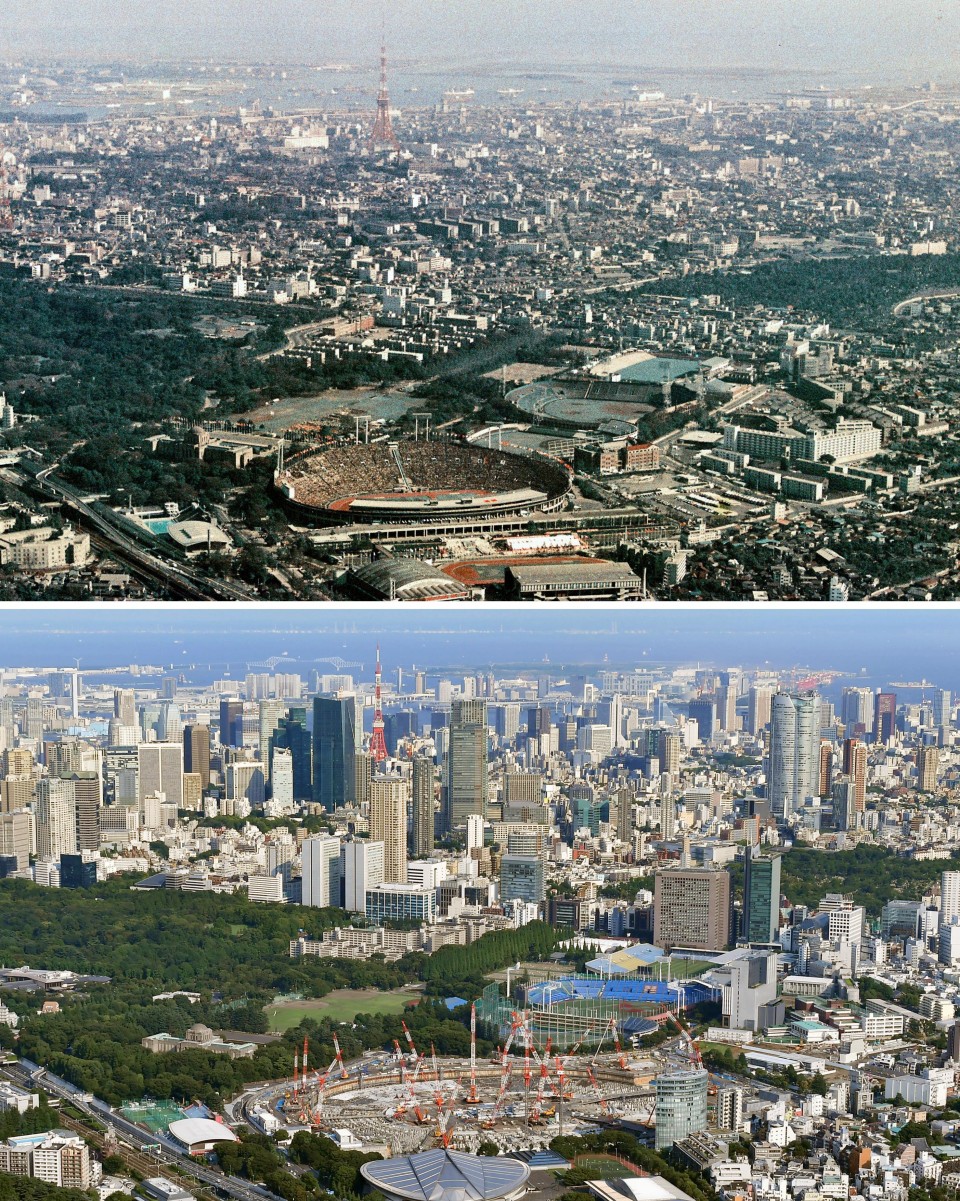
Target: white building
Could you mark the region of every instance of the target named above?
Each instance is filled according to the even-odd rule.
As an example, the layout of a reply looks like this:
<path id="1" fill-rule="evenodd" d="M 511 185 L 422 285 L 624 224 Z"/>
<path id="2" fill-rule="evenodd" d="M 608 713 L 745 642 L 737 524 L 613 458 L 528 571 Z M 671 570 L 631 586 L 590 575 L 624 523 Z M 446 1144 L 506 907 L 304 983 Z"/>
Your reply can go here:
<path id="1" fill-rule="evenodd" d="M 341 843 L 339 838 L 330 836 L 318 836 L 305 839 L 302 849 L 302 905 L 316 907 L 340 907 L 341 867 Z"/>
<path id="2" fill-rule="evenodd" d="M 383 883 L 384 874 L 384 846 L 382 842 L 356 838 L 344 841 L 341 848 L 341 867 L 344 885 L 344 907 L 348 912 L 365 913 L 367 891 Z"/>

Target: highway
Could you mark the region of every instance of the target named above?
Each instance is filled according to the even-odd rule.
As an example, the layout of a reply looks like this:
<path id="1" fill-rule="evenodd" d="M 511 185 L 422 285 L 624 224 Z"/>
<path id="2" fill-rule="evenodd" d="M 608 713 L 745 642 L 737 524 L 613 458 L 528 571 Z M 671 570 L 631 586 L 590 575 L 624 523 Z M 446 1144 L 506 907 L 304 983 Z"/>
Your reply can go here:
<path id="1" fill-rule="evenodd" d="M 39 1087 L 49 1094 L 68 1103 L 93 1123 L 112 1127 L 118 1138 L 124 1142 L 123 1157 L 138 1171 L 146 1175 L 166 1175 L 182 1184 L 182 1177 L 164 1169 L 165 1165 L 174 1165 L 222 1195 L 241 1201 L 282 1201 L 277 1195 L 260 1186 L 225 1173 L 185 1154 L 169 1136 L 150 1134 L 117 1114 L 104 1102 L 97 1099 L 87 1100 L 89 1096 L 71 1084 L 28 1060 L 21 1059 L 18 1063 L 5 1065 L 1 1070 L 21 1087 Z M 61 1114 L 62 1122 L 102 1146 L 104 1138 L 80 1122 Z M 155 1158 L 144 1153 L 142 1147 L 153 1147 L 159 1145 L 160 1149 Z"/>
<path id="2" fill-rule="evenodd" d="M 59 464 L 55 464 L 38 473 L 35 480 L 37 487 L 59 500 L 64 508 L 72 512 L 89 535 L 92 544 L 116 558 L 137 578 L 154 586 L 159 585 L 177 600 L 224 600 L 243 601 L 255 599 L 255 593 L 245 588 L 222 581 L 207 580 L 195 575 L 184 566 L 165 561 L 148 552 L 95 511 L 76 491 L 55 478 L 53 473 Z"/>

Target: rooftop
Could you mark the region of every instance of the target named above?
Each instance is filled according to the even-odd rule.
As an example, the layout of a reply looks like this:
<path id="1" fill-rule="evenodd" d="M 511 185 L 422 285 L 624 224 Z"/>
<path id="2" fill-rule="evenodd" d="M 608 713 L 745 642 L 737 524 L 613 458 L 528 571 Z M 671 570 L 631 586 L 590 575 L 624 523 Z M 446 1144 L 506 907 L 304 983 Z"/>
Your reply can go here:
<path id="1" fill-rule="evenodd" d="M 513 1158 L 479 1157 L 443 1149 L 436 1149 L 419 1154 L 363 1164 L 360 1171 L 367 1181 L 386 1194 L 416 1201 L 491 1201 L 511 1195 L 524 1185 L 530 1174 L 530 1168 Z"/>

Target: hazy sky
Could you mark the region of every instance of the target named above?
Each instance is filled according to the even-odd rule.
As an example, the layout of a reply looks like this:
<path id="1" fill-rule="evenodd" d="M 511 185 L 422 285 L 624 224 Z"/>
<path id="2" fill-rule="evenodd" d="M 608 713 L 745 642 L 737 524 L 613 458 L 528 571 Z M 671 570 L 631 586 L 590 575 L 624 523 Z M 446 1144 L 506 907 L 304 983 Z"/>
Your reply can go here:
<path id="1" fill-rule="evenodd" d="M 101 60 L 116 56 L 150 59 L 162 55 L 300 61 L 367 60 L 374 56 L 383 13 L 393 56 L 468 62 L 502 59 L 573 61 L 708 68 L 735 65 L 794 70 L 805 67 L 856 72 L 907 72 L 925 79 L 953 69 L 960 37 L 960 4 L 955 0 L 388 0 L 203 0 L 1 0 L 0 5 L 0 53 L 5 60 L 21 55 L 74 55 Z"/>
<path id="2" fill-rule="evenodd" d="M 0 667 L 71 665 L 76 657 L 85 669 L 133 663 L 215 665 L 220 672 L 244 673 L 249 662 L 286 654 L 306 665 L 330 655 L 371 666 L 377 641 L 383 646 L 385 665 L 459 665 L 476 669 L 492 664 L 598 664 L 605 660 L 623 666 L 661 662 L 756 666 L 833 668 L 853 676 L 865 669 L 870 680 L 930 680 L 960 693 L 960 608 L 921 606 L 733 606 L 528 606 L 504 609 L 491 606 L 262 606 L 252 610 L 224 606 L 174 607 L 116 606 L 16 608 L 5 613 L 0 650 Z"/>

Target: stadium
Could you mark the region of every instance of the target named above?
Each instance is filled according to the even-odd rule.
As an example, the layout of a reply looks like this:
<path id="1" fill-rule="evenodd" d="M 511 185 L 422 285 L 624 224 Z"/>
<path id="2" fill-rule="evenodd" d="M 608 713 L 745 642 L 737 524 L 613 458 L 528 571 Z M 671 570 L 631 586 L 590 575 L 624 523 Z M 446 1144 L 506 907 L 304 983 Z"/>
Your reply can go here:
<path id="1" fill-rule="evenodd" d="M 523 516 L 555 512 L 563 507 L 570 485 L 570 469 L 558 460 L 445 441 L 353 445 L 307 451 L 289 460 L 274 480 L 289 512 L 310 524 L 400 524 L 431 525 L 453 521 L 490 522 L 510 515 Z"/>

